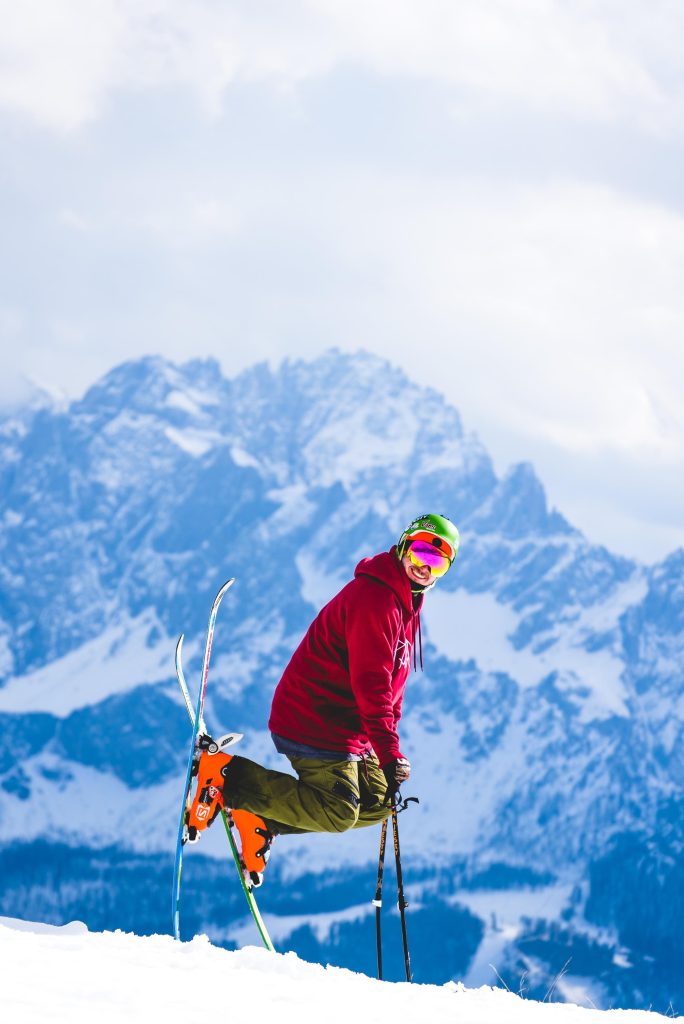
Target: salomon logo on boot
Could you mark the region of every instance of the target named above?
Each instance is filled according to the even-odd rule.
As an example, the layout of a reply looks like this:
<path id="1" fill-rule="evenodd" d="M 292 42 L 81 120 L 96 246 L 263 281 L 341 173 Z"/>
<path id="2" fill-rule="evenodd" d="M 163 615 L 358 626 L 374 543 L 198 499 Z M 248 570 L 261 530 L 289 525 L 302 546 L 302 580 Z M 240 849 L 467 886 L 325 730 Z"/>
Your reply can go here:
<path id="1" fill-rule="evenodd" d="M 185 841 L 194 842 L 199 838 L 199 833 L 212 824 L 223 806 L 223 797 L 222 790 L 226 772 L 233 756 L 219 752 L 217 744 L 211 740 L 211 745 L 202 750 L 196 762 L 194 773 L 197 783 L 195 795 L 186 816 Z"/>

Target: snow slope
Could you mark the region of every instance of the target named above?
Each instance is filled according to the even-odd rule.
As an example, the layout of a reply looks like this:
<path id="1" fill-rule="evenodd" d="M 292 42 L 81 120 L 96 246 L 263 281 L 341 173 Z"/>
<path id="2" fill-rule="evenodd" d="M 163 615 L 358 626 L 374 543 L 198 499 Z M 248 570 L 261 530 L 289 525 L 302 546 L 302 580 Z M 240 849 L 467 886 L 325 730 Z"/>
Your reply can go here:
<path id="1" fill-rule="evenodd" d="M 415 1024 L 419 1021 L 457 1021 L 461 1024 L 592 1024 L 650 1024 L 667 1018 L 651 1012 L 627 1010 L 604 1011 L 567 1004 L 542 1003 L 523 999 L 502 989 L 483 987 L 472 991 L 452 982 L 442 986 L 380 982 L 343 969 L 306 963 L 293 954 L 274 954 L 252 946 L 233 953 L 211 945 L 206 936 L 198 936 L 188 943 L 177 943 L 168 936 L 141 937 L 120 932 L 91 933 L 77 921 L 60 929 L 0 917 L 0 958 L 4 966 L 3 1001 L 5 1019 L 30 1024 L 69 1020 L 69 1024 L 120 1024 L 164 1020 L 165 1024 L 186 1024 L 210 1014 L 219 1018 L 275 1020 L 280 1024 L 305 1024 L 324 1015 L 327 1024 L 347 1024 L 348 1020 L 362 1018 L 366 1024 Z"/>

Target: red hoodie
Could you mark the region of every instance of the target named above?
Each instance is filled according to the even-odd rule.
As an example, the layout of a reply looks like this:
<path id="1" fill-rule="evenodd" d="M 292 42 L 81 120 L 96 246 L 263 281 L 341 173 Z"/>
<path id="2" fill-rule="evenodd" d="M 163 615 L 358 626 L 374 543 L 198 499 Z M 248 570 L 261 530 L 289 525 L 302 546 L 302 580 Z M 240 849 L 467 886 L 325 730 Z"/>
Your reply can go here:
<path id="1" fill-rule="evenodd" d="M 269 722 L 271 732 L 318 749 L 362 754 L 373 748 L 382 766 L 401 756 L 397 728 L 410 665 L 417 618 L 423 598 L 414 611 L 410 582 L 393 549 L 363 560 L 356 567 L 354 578 L 318 614 L 292 657 L 275 691 Z"/>

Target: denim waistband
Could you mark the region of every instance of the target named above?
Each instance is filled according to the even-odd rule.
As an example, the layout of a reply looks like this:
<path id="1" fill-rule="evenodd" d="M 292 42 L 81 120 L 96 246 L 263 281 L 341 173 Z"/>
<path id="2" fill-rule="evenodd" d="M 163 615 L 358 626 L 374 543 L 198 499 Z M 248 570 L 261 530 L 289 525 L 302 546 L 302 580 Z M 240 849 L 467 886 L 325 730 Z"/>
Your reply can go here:
<path id="1" fill-rule="evenodd" d="M 321 750 L 289 739 L 272 732 L 271 735 L 277 751 L 287 756 L 306 757 L 322 760 L 339 761 L 345 760 L 352 761 L 361 761 L 362 757 L 360 755 L 342 751 Z"/>

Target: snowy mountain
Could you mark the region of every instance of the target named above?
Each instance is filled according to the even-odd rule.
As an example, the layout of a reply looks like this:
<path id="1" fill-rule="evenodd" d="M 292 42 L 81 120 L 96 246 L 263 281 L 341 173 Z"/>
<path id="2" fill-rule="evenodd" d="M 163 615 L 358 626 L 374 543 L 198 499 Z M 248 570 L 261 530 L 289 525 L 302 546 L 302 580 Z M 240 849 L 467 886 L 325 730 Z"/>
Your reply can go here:
<path id="1" fill-rule="evenodd" d="M 413 941 L 429 950 L 435 932 L 449 936 L 449 953 L 438 962 L 425 955 L 420 981 L 494 983 L 496 970 L 516 992 L 523 977 L 531 995 L 543 996 L 559 970 L 599 1006 L 682 1006 L 684 991 L 677 965 L 684 897 L 677 869 L 684 831 L 681 821 L 684 593 L 681 550 L 654 567 L 642 566 L 592 545 L 548 504 L 532 468 L 522 463 L 498 479 L 488 454 L 444 399 L 373 356 L 332 351 L 312 362 L 286 362 L 276 370 L 261 364 L 229 380 L 211 360 L 177 366 L 153 357 L 118 366 L 71 406 L 36 405 L 0 420 L 0 484 L 3 500 L 0 534 L 0 852 L 2 913 L 57 922 L 80 916 L 92 927 L 122 927 L 145 933 L 169 929 L 170 871 L 189 724 L 172 674 L 175 638 L 186 633 L 186 673 L 196 686 L 206 620 L 213 595 L 228 575 L 238 581 L 220 610 L 206 717 L 210 727 L 246 732 L 242 753 L 285 770 L 264 729 L 271 695 L 282 669 L 318 607 L 350 576 L 359 557 L 389 547 L 409 520 L 425 509 L 440 510 L 459 523 L 463 546 L 455 568 L 426 599 L 424 672 L 410 681 L 401 730 L 420 804 L 402 817 L 402 845 L 412 897 Z M 373 972 L 371 900 L 377 834 L 278 839 L 260 903 L 282 950 Z M 187 931 L 202 929 L 228 946 L 245 940 L 239 895 L 228 885 L 222 837 L 210 833 L 187 859 Z"/>
<path id="2" fill-rule="evenodd" d="M 40 1024 L 49 1019 L 69 1020 L 72 1024 L 139 1022 L 162 1019 L 170 1024 L 183 1024 L 195 1018 L 211 990 L 211 1009 L 225 1009 L 241 1019 L 256 1012 L 284 1024 L 298 1024 L 311 1019 L 311 1007 L 325 1007 L 326 1020 L 333 1024 L 345 1024 L 354 1010 L 373 1024 L 391 1020 L 399 1024 L 413 1024 L 417 1021 L 457 1019 L 462 1024 L 489 1024 L 500 1019 L 515 1024 L 604 1024 L 608 1016 L 600 1010 L 529 1001 L 502 989 L 484 987 L 472 991 L 451 982 L 441 986 L 397 985 L 370 979 L 348 971 L 305 963 L 291 953 L 284 955 L 250 947 L 233 953 L 211 945 L 204 936 L 180 945 L 167 936 L 142 937 L 123 933 L 91 933 L 78 921 L 59 928 L 0 918 L 0 953 L 7 972 L 7 983 L 3 987 L 3 1004 L 10 1018 L 26 1024 Z M 614 1024 L 655 1024 L 666 1019 L 658 1014 L 632 1010 L 610 1012 Z M 40 985 L 35 985 L 36 965 L 40 965 Z"/>

